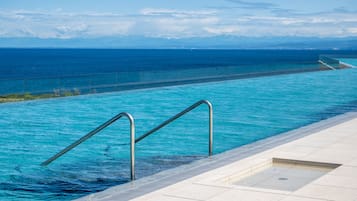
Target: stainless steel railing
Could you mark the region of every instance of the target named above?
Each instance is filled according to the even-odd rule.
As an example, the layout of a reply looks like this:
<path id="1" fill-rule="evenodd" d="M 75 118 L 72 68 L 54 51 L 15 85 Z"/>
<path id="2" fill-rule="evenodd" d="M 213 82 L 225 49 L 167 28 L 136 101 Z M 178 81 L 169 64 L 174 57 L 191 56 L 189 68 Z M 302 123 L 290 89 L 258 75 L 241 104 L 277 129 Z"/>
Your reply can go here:
<path id="1" fill-rule="evenodd" d="M 207 100 L 200 100 L 184 110 L 170 118 L 154 128 L 144 134 L 136 139 L 135 142 L 136 143 L 137 143 L 150 135 L 164 127 L 182 116 L 196 108 L 202 104 L 206 104 L 208 106 L 209 110 L 209 155 L 210 157 L 212 154 L 213 134 L 213 108 L 211 103 Z"/>
<path id="2" fill-rule="evenodd" d="M 135 180 L 135 144 L 157 131 L 179 118 L 189 112 L 201 105 L 206 104 L 209 110 L 209 134 L 208 153 L 210 157 L 212 155 L 213 145 L 213 108 L 211 103 L 207 100 L 200 100 L 179 113 L 170 118 L 154 128 L 144 134 L 136 139 L 135 138 L 135 129 L 134 118 L 129 113 L 123 112 L 115 116 L 95 129 L 71 144 L 41 164 L 42 166 L 46 166 L 77 146 L 93 136 L 119 119 L 124 116 L 128 118 L 130 122 L 130 162 L 131 180 Z"/>
<path id="3" fill-rule="evenodd" d="M 131 114 L 124 112 L 122 112 L 101 125 L 90 132 L 62 150 L 41 164 L 42 166 L 46 166 L 66 153 L 85 141 L 93 136 L 119 119 L 122 117 L 126 117 L 129 119 L 130 125 L 130 162 L 131 180 L 135 180 L 135 126 L 134 119 Z"/>

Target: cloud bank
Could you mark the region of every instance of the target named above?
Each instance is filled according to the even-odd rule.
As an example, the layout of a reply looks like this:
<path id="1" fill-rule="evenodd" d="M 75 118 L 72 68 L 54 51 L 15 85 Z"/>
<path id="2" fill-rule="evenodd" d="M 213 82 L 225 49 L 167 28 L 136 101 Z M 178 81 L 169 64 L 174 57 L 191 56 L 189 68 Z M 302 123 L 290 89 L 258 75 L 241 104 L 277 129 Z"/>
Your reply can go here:
<path id="1" fill-rule="evenodd" d="M 333 8 L 324 12 L 320 12 L 310 13 L 297 10 L 280 7 L 276 4 L 265 2 L 252 2 L 237 0 L 227 0 L 230 6 L 214 7 L 192 10 L 184 10 L 164 8 L 143 8 L 135 13 L 129 15 L 109 12 L 105 13 L 93 12 L 76 13 L 66 12 L 61 9 L 52 12 L 23 10 L 0 10 L 0 37 L 21 37 L 54 38 L 66 39 L 71 38 L 84 38 L 137 35 L 150 37 L 171 38 L 206 37 L 224 35 L 257 37 L 264 36 L 287 36 L 340 37 L 357 36 L 357 12 L 349 10 L 345 8 Z"/>

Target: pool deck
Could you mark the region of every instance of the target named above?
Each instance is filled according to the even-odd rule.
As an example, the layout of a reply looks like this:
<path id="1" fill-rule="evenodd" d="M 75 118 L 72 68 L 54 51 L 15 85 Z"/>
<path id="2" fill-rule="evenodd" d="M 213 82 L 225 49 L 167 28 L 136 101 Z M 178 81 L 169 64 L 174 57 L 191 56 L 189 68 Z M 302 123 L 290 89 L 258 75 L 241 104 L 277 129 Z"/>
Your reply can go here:
<path id="1" fill-rule="evenodd" d="M 218 201 L 240 200 L 245 201 L 279 201 L 318 201 L 325 200 L 348 201 L 357 201 L 357 112 L 351 112 L 338 116 L 260 141 L 198 161 L 172 169 L 122 185 L 110 188 L 102 192 L 97 193 L 78 199 L 82 200 L 124 200 L 147 201 L 195 201 L 199 200 Z M 333 170 L 295 190 L 290 191 L 274 189 L 274 185 L 266 188 L 244 186 L 235 184 L 238 180 L 252 175 L 269 166 L 273 158 L 295 160 L 307 162 L 329 163 L 339 166 Z M 292 185 L 289 181 L 286 185 Z"/>

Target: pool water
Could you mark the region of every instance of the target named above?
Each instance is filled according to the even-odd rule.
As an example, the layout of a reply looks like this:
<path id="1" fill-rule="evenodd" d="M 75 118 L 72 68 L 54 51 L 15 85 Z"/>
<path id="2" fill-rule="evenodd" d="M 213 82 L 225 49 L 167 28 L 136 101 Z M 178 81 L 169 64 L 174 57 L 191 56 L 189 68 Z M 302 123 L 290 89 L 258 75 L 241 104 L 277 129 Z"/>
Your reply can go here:
<path id="1" fill-rule="evenodd" d="M 355 67 L 357 67 L 357 58 L 339 58 L 338 60 L 345 63 L 349 64 Z"/>
<path id="2" fill-rule="evenodd" d="M 214 154 L 220 153 L 271 136 L 343 113 L 357 109 L 357 69 L 347 69 L 335 71 L 325 71 L 235 80 L 149 89 L 42 100 L 1 104 L 0 129 L 0 200 L 70 200 L 129 181 L 129 121 L 122 119 L 46 167 L 40 167 L 41 163 L 60 150 L 115 115 L 123 111 L 131 113 L 136 120 L 136 137 L 140 135 L 199 100 L 204 99 L 210 100 L 214 108 Z M 173 167 L 206 157 L 208 149 L 208 112 L 206 106 L 203 105 L 187 115 L 140 142 L 136 146 L 136 173 L 139 178 Z"/>

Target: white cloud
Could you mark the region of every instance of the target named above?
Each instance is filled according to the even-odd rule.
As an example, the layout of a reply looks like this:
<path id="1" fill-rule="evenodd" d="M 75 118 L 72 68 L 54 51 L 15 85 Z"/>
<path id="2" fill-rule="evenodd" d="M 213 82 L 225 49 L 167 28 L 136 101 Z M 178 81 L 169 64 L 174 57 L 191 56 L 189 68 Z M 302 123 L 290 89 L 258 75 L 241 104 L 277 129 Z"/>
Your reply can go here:
<path id="1" fill-rule="evenodd" d="M 106 13 L 67 13 L 57 10 L 53 13 L 45 12 L 34 12 L 19 10 L 21 11 L 4 12 L 0 12 L 0 21 L 3 30 L 0 36 L 13 37 L 27 37 L 50 38 L 64 38 L 87 37 L 110 36 L 127 34 L 131 26 L 133 26 L 135 22 L 133 20 L 121 15 Z"/>
<path id="2" fill-rule="evenodd" d="M 340 37 L 347 36 L 356 36 L 356 28 L 357 20 L 355 12 L 328 12 L 303 14 L 295 12 L 290 15 L 288 13 L 278 14 L 274 12 L 258 11 L 254 15 L 244 12 L 229 12 L 215 9 L 183 10 L 160 8 L 146 8 L 139 10 L 137 14 L 125 15 L 118 13 L 100 13 L 96 12 L 78 13 L 68 13 L 59 8 L 52 12 L 45 12 L 20 10 L 12 11 L 0 11 L 0 22 L 1 26 L 0 37 L 27 37 L 50 38 L 69 38 L 115 36 L 130 35 L 141 35 L 155 37 L 184 38 L 185 37 L 202 37 L 220 35 L 255 36 L 316 36 L 325 37 L 336 36 Z M 236 3 L 242 3 L 242 1 L 236 1 Z M 273 9 L 277 9 L 276 5 Z"/>
<path id="3" fill-rule="evenodd" d="M 155 37 L 178 38 L 204 36 L 213 35 L 206 31 L 205 27 L 209 26 L 213 26 L 220 21 L 217 15 L 217 11 L 213 10 L 187 10 L 163 9 L 145 8 L 140 11 L 141 16 L 136 18 L 136 26 L 131 31 L 131 33 L 136 34 L 140 33 L 146 36 Z"/>
<path id="4" fill-rule="evenodd" d="M 205 27 L 204 29 L 209 33 L 216 35 L 223 35 L 221 34 L 228 35 L 239 35 L 241 30 L 242 29 L 237 26 L 219 26 L 215 27 Z"/>
<path id="5" fill-rule="evenodd" d="M 209 26 L 213 26 L 219 22 L 219 19 L 215 17 L 195 18 L 188 17 L 186 18 L 178 17 L 180 18 L 166 17 L 159 17 L 161 18 L 153 17 L 146 17 L 138 19 L 137 20 L 135 25 L 130 31 L 131 34 L 136 34 L 140 33 L 142 35 L 153 37 L 178 38 L 193 37 L 202 36 L 206 36 L 211 33 L 205 32 L 205 27 Z"/>
<path id="6" fill-rule="evenodd" d="M 218 12 L 214 10 L 200 10 L 188 11 L 184 10 L 166 9 L 149 8 L 145 8 L 140 11 L 140 13 L 143 15 L 156 16 L 169 16 L 182 18 L 183 17 L 202 17 L 214 15 Z"/>
<path id="7" fill-rule="evenodd" d="M 357 27 L 350 27 L 349 29 L 348 27 L 346 31 L 350 33 L 351 34 L 356 34 L 357 36 Z"/>

